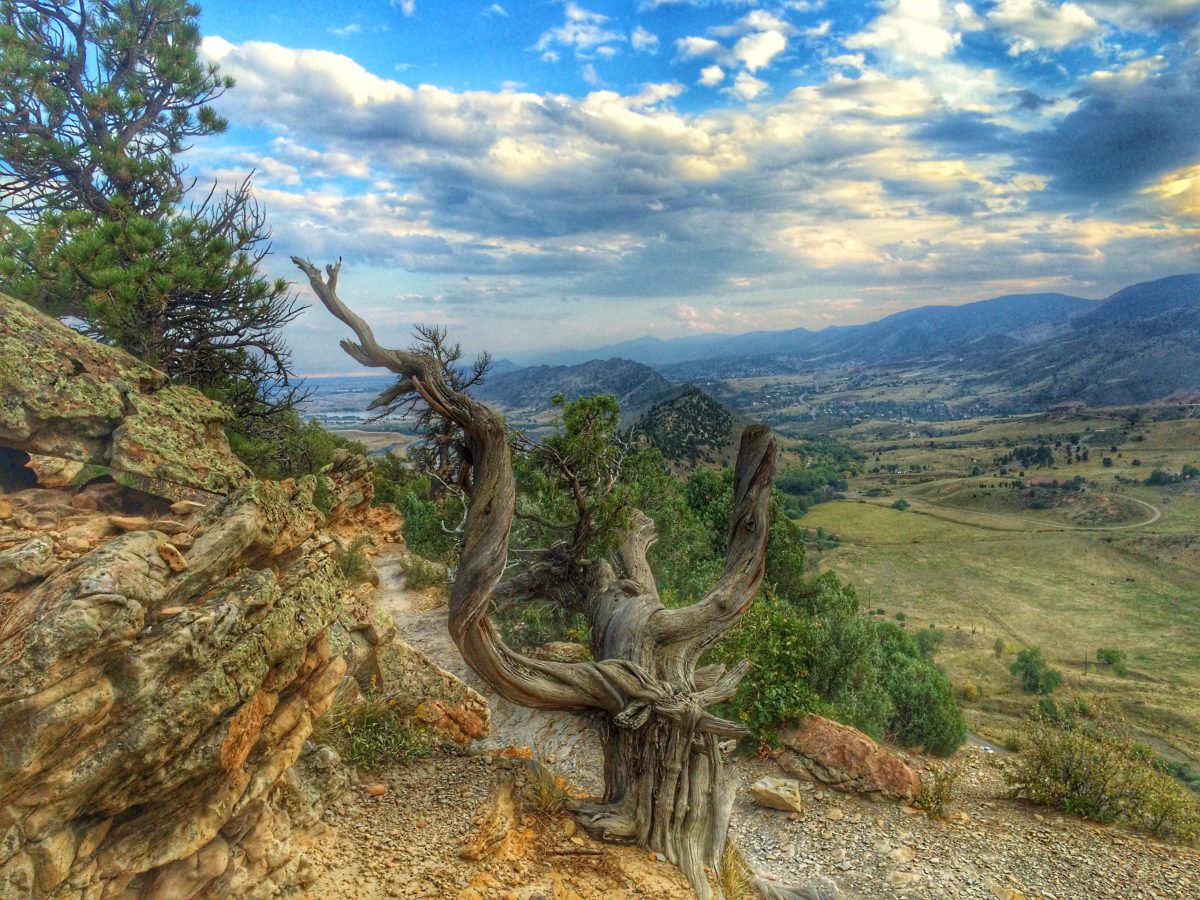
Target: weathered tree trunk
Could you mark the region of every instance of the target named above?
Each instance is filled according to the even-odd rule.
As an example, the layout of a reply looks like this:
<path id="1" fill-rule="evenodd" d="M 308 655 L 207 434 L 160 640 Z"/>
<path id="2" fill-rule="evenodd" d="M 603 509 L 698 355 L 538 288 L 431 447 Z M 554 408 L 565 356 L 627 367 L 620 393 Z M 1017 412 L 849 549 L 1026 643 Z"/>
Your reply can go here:
<path id="1" fill-rule="evenodd" d="M 488 408 L 452 388 L 431 356 L 379 347 L 368 325 L 342 303 L 336 293 L 338 266 L 327 266 L 325 278 L 312 264 L 293 257 L 326 307 L 354 330 L 359 342 L 342 341 L 343 348 L 361 364 L 392 369 L 401 379 L 372 406 L 391 402 L 403 393 L 416 393 L 431 409 L 462 428 L 471 470 L 471 491 L 460 566 L 450 594 L 449 628 L 465 659 L 501 697 L 536 708 L 599 712 L 605 759 L 605 794 L 600 803 L 576 803 L 575 813 L 589 830 L 662 853 L 682 870 L 700 898 L 721 898 L 720 875 L 733 799 L 733 787 L 724 777 L 720 740 L 747 734 L 740 725 L 714 716 L 705 709 L 732 696 L 747 668 L 697 667 L 699 657 L 737 623 L 749 607 L 763 576 L 771 489 L 777 449 L 769 429 L 755 424 L 743 433 L 735 473 L 734 503 L 724 575 L 705 598 L 689 607 L 669 610 L 660 602 L 646 554 L 654 539 L 652 522 L 639 514 L 615 559 L 594 561 L 587 568 L 585 606 L 589 620 L 594 663 L 559 663 L 525 657 L 506 646 L 486 615 L 505 567 L 515 496 L 510 449 L 501 418 Z"/>

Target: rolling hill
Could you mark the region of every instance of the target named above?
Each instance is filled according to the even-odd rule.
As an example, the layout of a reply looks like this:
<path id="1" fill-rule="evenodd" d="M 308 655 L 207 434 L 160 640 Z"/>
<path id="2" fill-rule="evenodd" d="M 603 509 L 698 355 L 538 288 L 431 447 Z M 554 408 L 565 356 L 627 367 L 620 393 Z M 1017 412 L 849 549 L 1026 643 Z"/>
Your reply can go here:
<path id="1" fill-rule="evenodd" d="M 553 418 L 552 396 L 561 394 L 568 400 L 595 393 L 613 394 L 619 401 L 623 430 L 658 447 L 670 461 L 679 464 L 707 463 L 724 466 L 734 462 L 741 431 L 750 420 L 693 385 L 676 386 L 646 365 L 624 359 L 594 360 L 574 366 L 536 366 L 493 376 L 474 393 L 481 400 L 501 410 L 513 421 L 533 433 Z"/>

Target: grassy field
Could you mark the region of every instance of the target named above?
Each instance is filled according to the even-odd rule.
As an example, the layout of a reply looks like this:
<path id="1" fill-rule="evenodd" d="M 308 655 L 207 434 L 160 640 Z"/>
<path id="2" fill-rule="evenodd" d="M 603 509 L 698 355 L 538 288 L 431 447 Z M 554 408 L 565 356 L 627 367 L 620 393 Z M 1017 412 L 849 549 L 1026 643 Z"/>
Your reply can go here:
<path id="1" fill-rule="evenodd" d="M 815 506 L 800 522 L 809 529 L 821 527 L 840 536 L 840 546 L 823 554 L 817 566 L 837 572 L 861 589 L 868 607 L 913 629 L 933 625 L 947 633 L 938 661 L 958 686 L 972 681 L 983 693 L 982 701 L 965 704 L 970 725 L 977 732 L 1003 743 L 1033 699 L 1020 691 L 1008 670 L 1017 649 L 1036 644 L 1066 678 L 1059 694 L 1079 693 L 1117 709 L 1164 755 L 1200 762 L 1200 483 L 1153 487 L 1141 483 L 1155 467 L 1177 472 L 1185 463 L 1200 464 L 1200 420 L 1141 421 L 1131 428 L 1119 415 L 1110 420 L 1040 417 L 897 428 L 889 423 L 864 423 L 840 435 L 868 455 L 870 471 L 852 482 L 849 500 Z M 1019 471 L 1000 476 L 994 461 L 1014 446 L 1059 441 L 1089 448 L 1088 461 L 1026 471 L 1026 477 L 1084 478 L 1087 486 L 1067 509 L 1028 509 L 1009 490 L 984 487 L 1021 478 Z M 1100 647 L 1115 647 L 1128 653 L 1130 674 L 1124 678 L 1096 669 L 1095 654 Z M 1107 502 L 1119 515 L 1071 515 Z M 910 505 L 904 511 L 891 507 L 900 498 Z M 998 637 L 1005 646 L 999 656 L 994 649 Z"/>

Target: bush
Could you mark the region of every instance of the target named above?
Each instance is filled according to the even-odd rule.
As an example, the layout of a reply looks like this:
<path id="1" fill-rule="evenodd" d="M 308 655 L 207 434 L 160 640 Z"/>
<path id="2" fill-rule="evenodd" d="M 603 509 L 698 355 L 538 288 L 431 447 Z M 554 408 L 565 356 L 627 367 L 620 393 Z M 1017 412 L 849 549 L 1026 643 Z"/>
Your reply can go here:
<path id="1" fill-rule="evenodd" d="M 314 724 L 313 738 L 316 742 L 331 744 L 345 761 L 357 767 L 374 771 L 388 764 L 405 764 L 430 756 L 437 742 L 425 729 L 415 726 L 398 713 L 393 700 L 371 696 L 357 705 L 336 704 Z"/>
<path id="2" fill-rule="evenodd" d="M 917 802 L 932 818 L 940 820 L 945 819 L 948 813 L 950 804 L 959 797 L 959 783 L 963 774 L 963 769 L 960 763 L 949 763 L 936 769 L 930 778 L 922 779 L 921 791 Z"/>
<path id="3" fill-rule="evenodd" d="M 876 622 L 861 610 L 854 590 L 828 575 L 809 583 L 788 602 L 770 594 L 757 602 L 738 626 L 713 654 L 728 665 L 747 658 L 753 665 L 725 712 L 741 719 L 759 740 L 771 741 L 780 727 L 814 711 L 852 725 L 876 737 L 890 736 L 908 745 L 923 745 L 933 753 L 949 753 L 965 739 L 965 726 L 948 680 L 922 656 L 914 640 L 896 625 Z"/>
<path id="4" fill-rule="evenodd" d="M 967 680 L 957 685 L 955 691 L 957 696 L 965 702 L 972 703 L 976 703 L 981 700 L 983 695 L 981 690 L 974 681 Z"/>
<path id="5" fill-rule="evenodd" d="M 415 555 L 409 555 L 401 564 L 408 588 L 419 590 L 446 584 L 448 580 L 447 567 Z"/>
<path id="6" fill-rule="evenodd" d="M 1097 650 L 1097 659 L 1100 664 L 1107 666 L 1117 675 L 1122 677 L 1127 675 L 1129 670 L 1126 663 L 1127 657 L 1126 653 L 1121 650 L 1113 648 L 1101 648 Z"/>
<path id="7" fill-rule="evenodd" d="M 1091 723 L 1079 716 L 1069 716 L 1056 723 L 1040 712 L 1026 721 L 1019 742 L 1024 749 L 1020 756 L 1001 762 L 1002 773 L 1012 795 L 1102 823 L 1121 823 L 1145 829 L 1154 834 L 1192 840 L 1200 835 L 1200 801 L 1183 786 L 1153 764 L 1148 755 L 1122 734 L 1118 728 L 1102 720 Z"/>
<path id="8" fill-rule="evenodd" d="M 437 504 L 423 497 L 415 490 L 408 490 L 400 499 L 399 507 L 404 519 L 403 532 L 408 548 L 415 553 L 432 560 L 448 562 L 454 558 L 457 546 L 457 536 L 443 529 L 443 514 Z"/>
<path id="9" fill-rule="evenodd" d="M 347 546 L 343 546 L 340 567 L 343 577 L 352 584 L 372 579 L 370 562 L 363 549 L 370 543 L 370 537 L 366 535 L 359 535 Z"/>
<path id="10" fill-rule="evenodd" d="M 945 641 L 945 634 L 932 627 L 915 631 L 913 638 L 921 655 L 930 660 Z"/>
<path id="11" fill-rule="evenodd" d="M 1010 667 L 1010 672 L 1019 679 L 1022 689 L 1029 693 L 1051 694 L 1061 683 L 1062 677 L 1060 672 L 1050 667 L 1042 656 L 1040 648 L 1035 646 L 1019 651 L 1016 659 Z"/>
<path id="12" fill-rule="evenodd" d="M 905 499 L 901 498 L 895 501 L 891 506 L 894 509 L 901 511 L 909 509 L 911 505 Z"/>

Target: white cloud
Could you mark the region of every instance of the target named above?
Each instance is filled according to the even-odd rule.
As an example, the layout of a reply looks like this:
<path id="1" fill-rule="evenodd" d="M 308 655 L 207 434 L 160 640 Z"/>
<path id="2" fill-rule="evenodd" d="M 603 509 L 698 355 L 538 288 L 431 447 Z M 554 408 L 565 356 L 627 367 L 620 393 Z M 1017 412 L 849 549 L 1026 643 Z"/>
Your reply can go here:
<path id="1" fill-rule="evenodd" d="M 1046 0 L 998 0 L 997 5 L 987 13 L 987 22 L 1002 31 L 1007 37 L 1012 55 L 1046 49 L 1059 49 L 1094 36 L 1102 31 L 1102 27 L 1083 7 L 1071 2 L 1057 5 Z"/>
<path id="2" fill-rule="evenodd" d="M 883 51 L 893 58 L 905 61 L 940 59 L 950 54 L 960 41 L 960 36 L 949 28 L 955 21 L 955 16 L 944 9 L 941 0 L 885 0 L 883 13 L 869 24 L 866 29 L 848 38 L 844 45 L 850 49 L 873 49 Z"/>
<path id="3" fill-rule="evenodd" d="M 725 77 L 725 73 L 720 65 L 715 64 L 702 68 L 698 83 L 707 87 L 713 87 L 721 83 Z"/>
<path id="4" fill-rule="evenodd" d="M 737 74 L 732 85 L 724 90 L 740 99 L 748 101 L 755 99 L 768 89 L 767 83 L 744 71 Z"/>
<path id="5" fill-rule="evenodd" d="M 492 3 L 485 11 L 486 14 L 504 17 L 508 17 L 509 14 L 505 8 L 498 3 Z"/>
<path id="6" fill-rule="evenodd" d="M 360 33 L 362 29 L 361 25 L 357 23 L 351 23 L 341 27 L 332 27 L 327 30 L 335 36 L 349 36 L 355 34 Z"/>
<path id="7" fill-rule="evenodd" d="M 624 41 L 624 35 L 605 25 L 610 20 L 605 15 L 585 9 L 574 2 L 567 2 L 565 9 L 565 20 L 563 25 L 544 32 L 535 44 L 535 49 L 539 50 L 548 61 L 556 60 L 559 56 L 553 48 L 558 45 L 573 49 L 576 56 L 586 57 L 605 49 L 605 45 Z"/>
<path id="8" fill-rule="evenodd" d="M 652 53 L 657 52 L 660 42 L 658 36 L 650 32 L 639 25 L 635 29 L 630 38 L 630 42 L 634 49 Z"/>
<path id="9" fill-rule="evenodd" d="M 391 7 L 400 9 L 404 16 L 410 17 L 414 15 L 415 11 L 415 0 L 390 0 Z"/>

